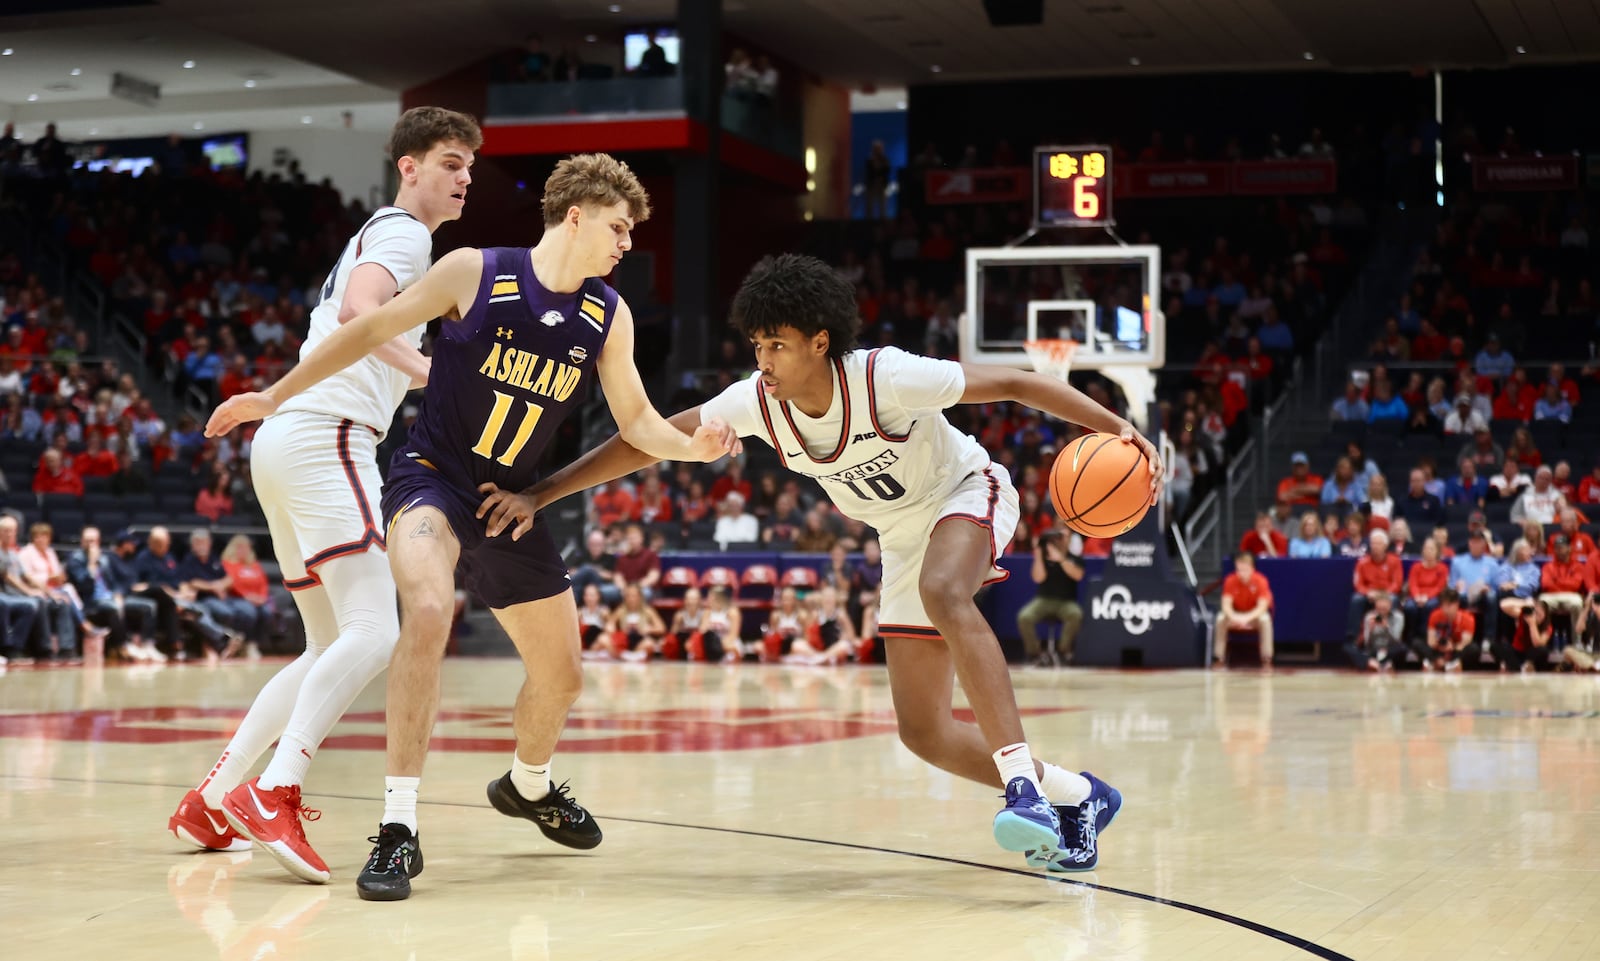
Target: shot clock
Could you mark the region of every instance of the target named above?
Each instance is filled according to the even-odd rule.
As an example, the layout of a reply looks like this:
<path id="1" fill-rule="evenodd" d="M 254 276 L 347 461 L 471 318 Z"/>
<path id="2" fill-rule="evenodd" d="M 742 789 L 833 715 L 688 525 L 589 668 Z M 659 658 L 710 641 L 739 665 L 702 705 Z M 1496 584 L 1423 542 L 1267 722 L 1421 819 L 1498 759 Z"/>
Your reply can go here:
<path id="1" fill-rule="evenodd" d="M 1053 146 L 1036 148 L 1034 155 L 1034 228 L 1111 226 L 1115 224 L 1112 209 L 1112 162 L 1110 148 L 1103 146 Z"/>

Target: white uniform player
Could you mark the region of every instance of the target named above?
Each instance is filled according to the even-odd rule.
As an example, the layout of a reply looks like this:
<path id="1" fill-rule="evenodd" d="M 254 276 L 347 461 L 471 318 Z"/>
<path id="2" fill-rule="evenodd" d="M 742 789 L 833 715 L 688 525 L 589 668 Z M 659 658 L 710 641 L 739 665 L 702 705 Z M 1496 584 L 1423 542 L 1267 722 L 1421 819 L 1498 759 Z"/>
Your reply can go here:
<path id="1" fill-rule="evenodd" d="M 257 430 L 252 447 L 251 468 L 286 586 L 292 591 L 306 629 L 306 651 L 266 684 L 208 777 L 185 797 L 168 825 L 178 838 L 205 849 L 236 850 L 258 844 L 304 881 L 327 882 L 331 873 L 303 835 L 300 789 L 315 751 L 354 698 L 389 664 L 399 633 L 394 581 L 384 552 L 376 447 L 408 389 L 426 382 L 430 362 L 419 353 L 420 327 L 385 344 L 369 356 L 286 403 Z M 323 284 L 302 358 L 353 316 L 375 309 L 423 277 L 430 265 L 433 229 L 460 216 L 481 131 L 470 117 L 437 107 L 407 110 L 393 130 L 389 148 L 402 182 L 394 205 L 378 209 L 348 242 Z M 279 746 L 258 779 L 244 781 L 249 768 L 275 739 Z"/>
<path id="2" fill-rule="evenodd" d="M 287 589 L 295 593 L 321 584 L 317 569 L 332 558 L 383 548 L 382 516 L 378 508 L 382 481 L 376 461 L 376 449 L 411 384 L 411 377 L 374 356 L 369 356 L 285 403 L 278 413 L 266 419 L 256 434 L 251 459 L 252 473 Z M 380 208 L 348 242 L 322 289 L 322 299 L 311 314 L 309 334 L 300 351 L 303 358 L 337 327 L 350 276 L 360 265 L 377 264 L 393 278 L 396 294 L 421 278 L 431 264 L 432 233 L 408 211 L 395 207 Z M 413 349 L 421 343 L 420 327 L 403 336 Z"/>
<path id="3" fill-rule="evenodd" d="M 1003 848 L 1024 853 L 1028 865 L 1066 871 L 1092 870 L 1098 863 L 1098 836 L 1121 808 L 1121 793 L 1086 772 L 1078 774 L 1031 756 L 1001 645 L 973 599 L 981 585 L 1007 576 L 994 565 L 1018 523 L 1018 499 L 1006 473 L 996 469 L 978 443 L 955 429 L 941 413 L 953 405 L 1013 401 L 1138 445 L 1152 467 L 1151 500 L 1159 496 L 1160 455 L 1128 422 L 1066 383 L 1043 375 L 918 357 L 893 348 L 849 350 L 861 327 L 854 287 L 835 270 L 814 257 L 787 254 L 762 260 L 749 271 L 732 303 L 731 325 L 750 341 L 758 373 L 673 419 L 681 431 L 716 420 L 773 445 L 786 468 L 818 479 L 841 512 L 877 528 L 884 556 L 879 633 L 884 636 L 890 688 L 901 740 L 914 753 L 943 770 L 1005 791 L 1006 805 L 993 821 L 994 838 Z M 490 537 L 512 523 L 525 532 L 535 512 L 569 494 L 632 472 L 650 461 L 648 456 L 614 437 L 520 495 L 486 504 Z M 975 717 L 975 724 L 952 717 L 953 685 L 958 676 Z"/>
<path id="4" fill-rule="evenodd" d="M 978 442 L 949 423 L 941 411 L 959 402 L 966 385 L 961 364 L 911 354 L 896 348 L 851 351 L 834 361 L 837 388 L 827 414 L 813 419 L 793 405 L 767 398 L 760 388 L 760 372 L 728 388 L 700 408 L 703 422 L 719 416 L 744 436 L 756 436 L 773 445 L 786 469 L 816 478 L 842 514 L 872 526 L 879 534 L 884 574 L 878 631 L 882 636 L 938 637 L 917 588 L 932 528 L 946 520 L 963 519 L 989 531 L 992 563 L 1010 542 L 1019 517 L 1018 497 L 1006 471 L 995 468 Z M 986 583 L 1001 581 L 1009 574 L 995 567 Z"/>

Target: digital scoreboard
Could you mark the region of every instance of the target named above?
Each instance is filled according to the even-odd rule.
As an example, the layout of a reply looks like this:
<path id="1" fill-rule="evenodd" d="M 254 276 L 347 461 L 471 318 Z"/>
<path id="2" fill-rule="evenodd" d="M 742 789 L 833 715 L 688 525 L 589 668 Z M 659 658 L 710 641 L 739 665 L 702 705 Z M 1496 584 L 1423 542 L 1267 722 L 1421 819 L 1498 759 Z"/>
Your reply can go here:
<path id="1" fill-rule="evenodd" d="M 1034 156 L 1034 227 L 1100 227 L 1115 225 L 1112 209 L 1112 161 L 1110 149 L 1104 146 L 1055 146 L 1036 148 Z"/>

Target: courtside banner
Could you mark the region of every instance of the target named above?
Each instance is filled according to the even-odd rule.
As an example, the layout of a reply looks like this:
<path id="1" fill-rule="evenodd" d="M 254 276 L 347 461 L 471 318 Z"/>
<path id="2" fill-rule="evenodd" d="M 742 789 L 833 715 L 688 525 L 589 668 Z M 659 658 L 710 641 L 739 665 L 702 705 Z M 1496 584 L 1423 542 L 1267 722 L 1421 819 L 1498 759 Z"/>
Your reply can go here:
<path id="1" fill-rule="evenodd" d="M 925 178 L 926 201 L 931 204 L 994 203 L 1023 201 L 1032 198 L 1032 188 L 1029 168 L 1024 167 L 929 170 Z"/>
<path id="2" fill-rule="evenodd" d="M 1117 171 L 1114 187 L 1116 197 L 1139 198 L 1189 197 L 1223 195 L 1230 192 L 1229 163 L 1142 163 L 1120 166 Z"/>
<path id="3" fill-rule="evenodd" d="M 1524 157 L 1476 157 L 1472 159 L 1473 185 L 1475 191 L 1508 191 L 1570 189 L 1578 187 L 1578 157 L 1570 155 Z"/>
<path id="4" fill-rule="evenodd" d="M 1232 193 L 1244 195 L 1325 194 L 1336 192 L 1337 187 L 1337 164 L 1331 160 L 1276 160 L 1242 161 L 1232 164 Z"/>

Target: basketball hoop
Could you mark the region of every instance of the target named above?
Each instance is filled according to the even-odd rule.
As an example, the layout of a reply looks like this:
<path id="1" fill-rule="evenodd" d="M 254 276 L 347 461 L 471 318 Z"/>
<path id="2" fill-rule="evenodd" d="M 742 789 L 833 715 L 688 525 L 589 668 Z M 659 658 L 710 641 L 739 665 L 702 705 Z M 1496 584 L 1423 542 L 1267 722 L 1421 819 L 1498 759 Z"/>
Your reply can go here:
<path id="1" fill-rule="evenodd" d="M 1077 341 L 1066 339 L 1039 339 L 1025 341 L 1024 346 L 1034 370 L 1065 382 L 1070 372 L 1072 359 L 1080 345 Z"/>

